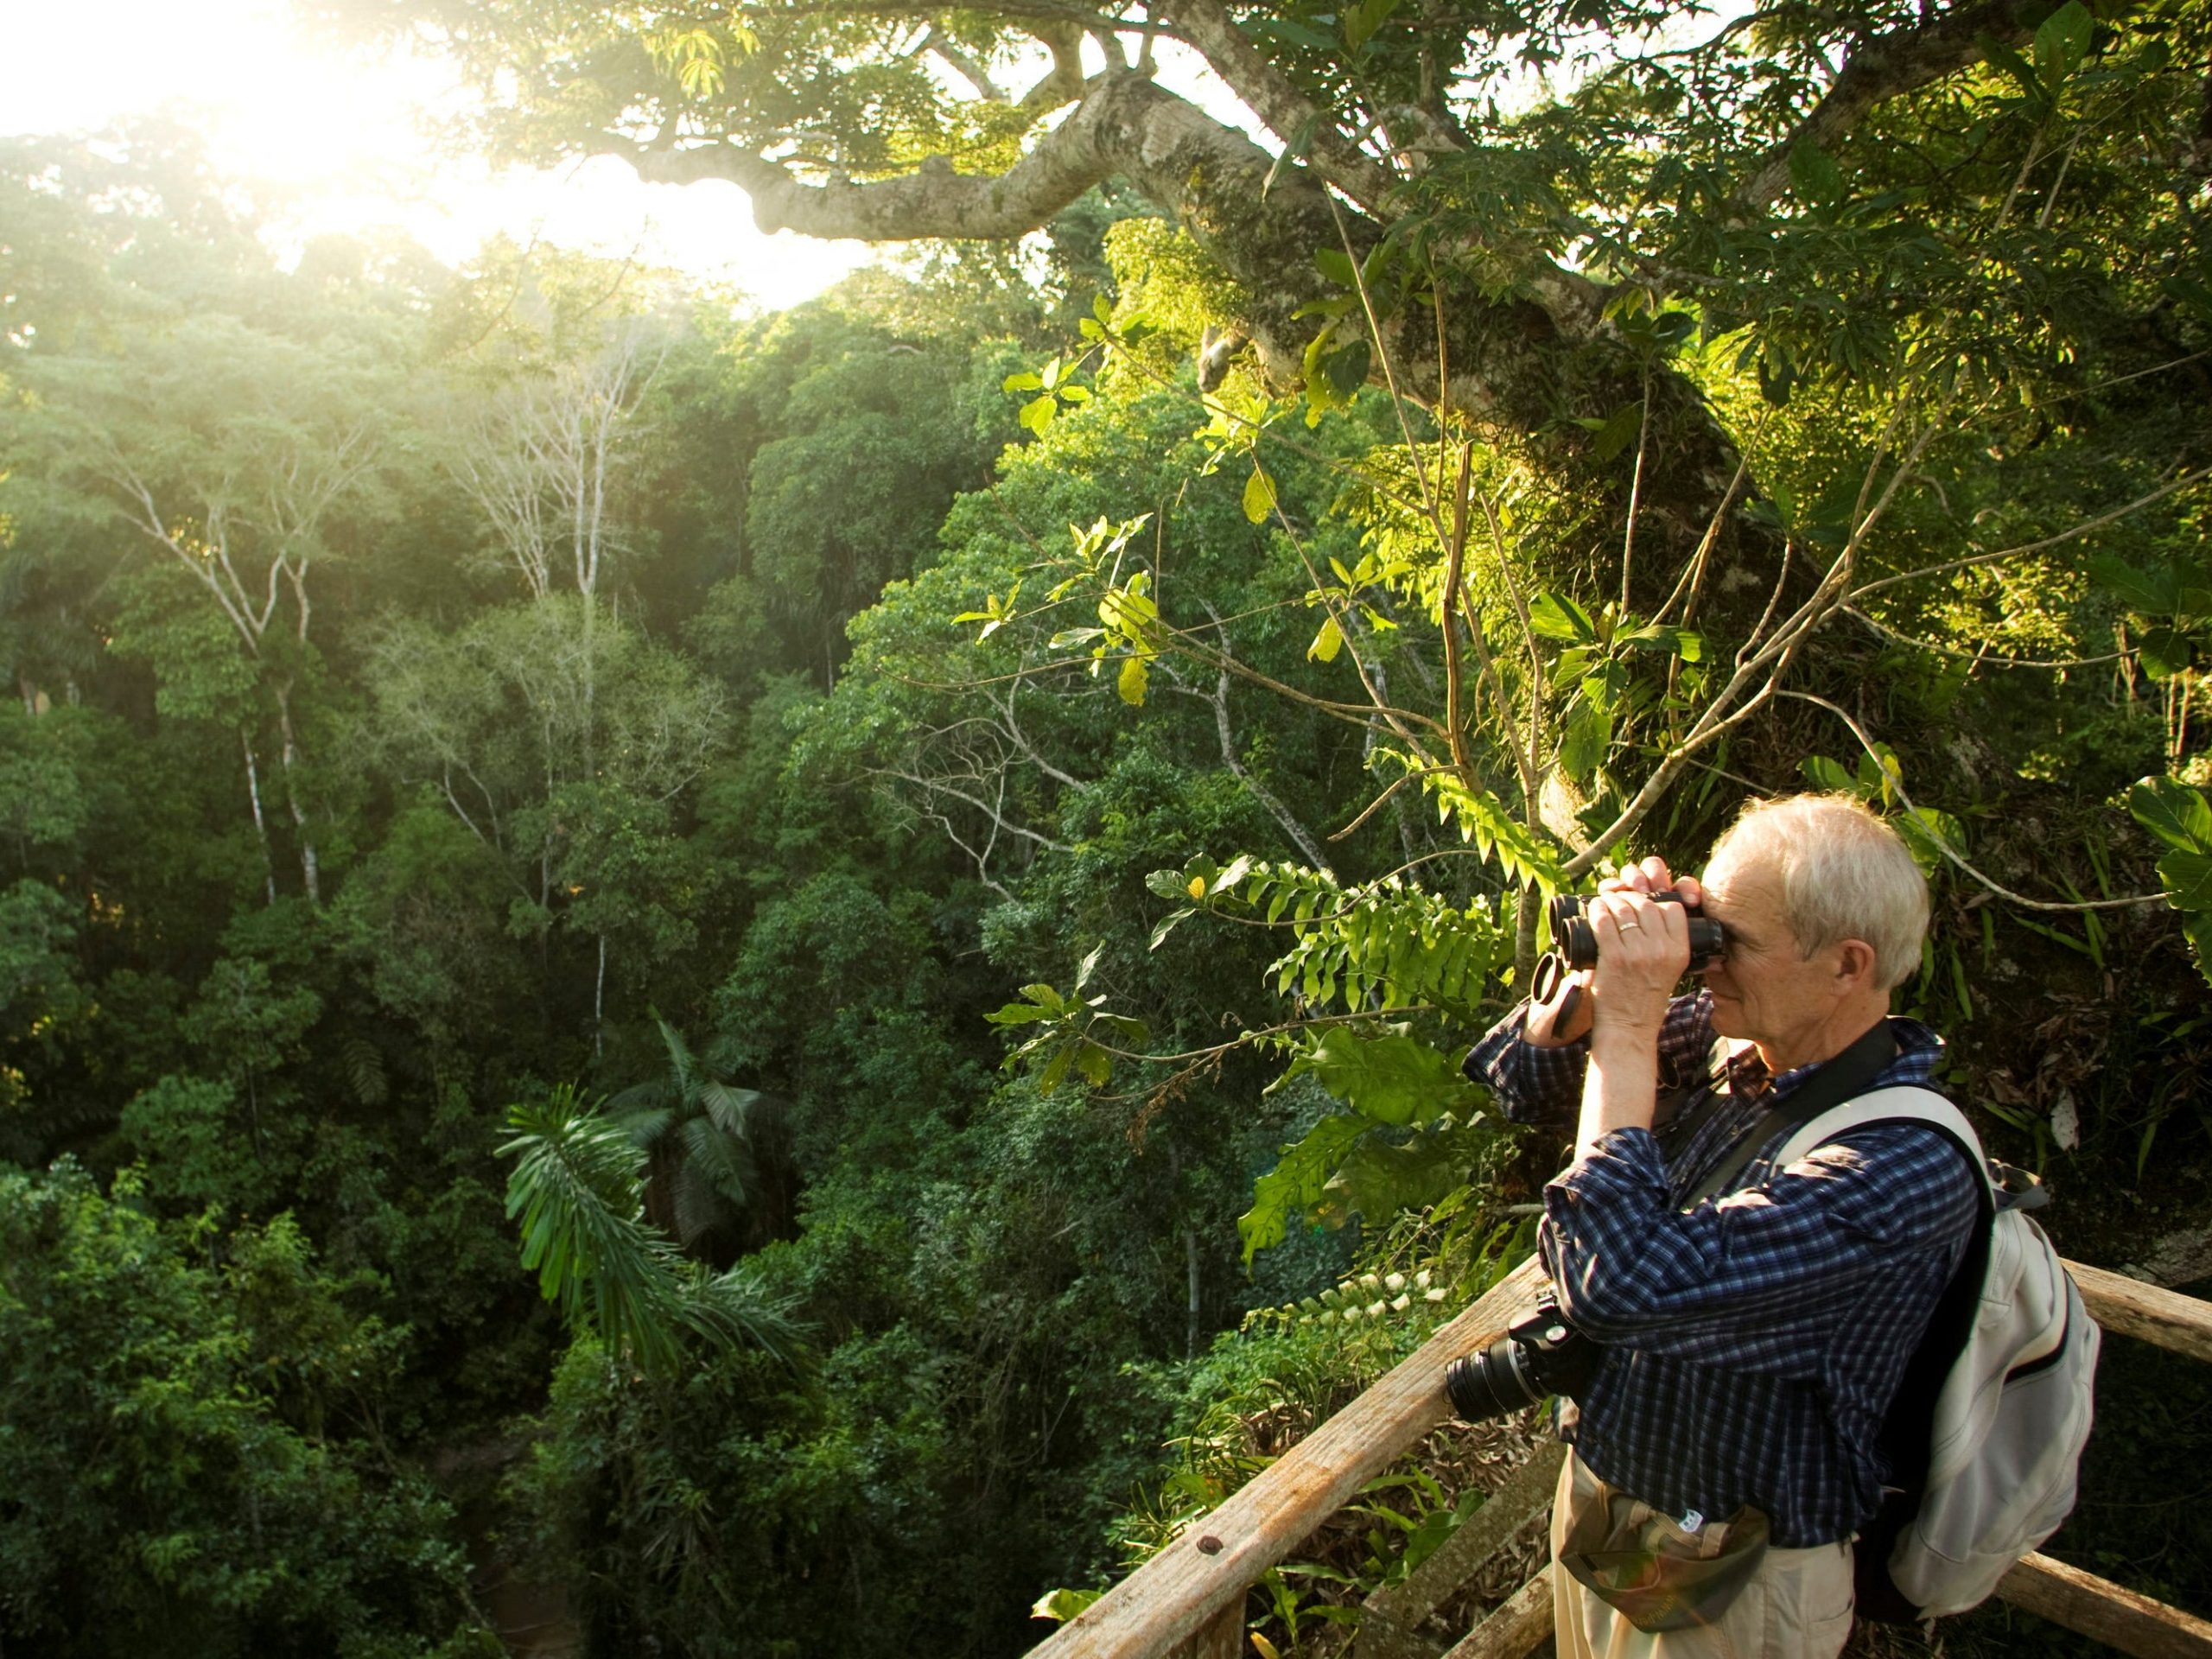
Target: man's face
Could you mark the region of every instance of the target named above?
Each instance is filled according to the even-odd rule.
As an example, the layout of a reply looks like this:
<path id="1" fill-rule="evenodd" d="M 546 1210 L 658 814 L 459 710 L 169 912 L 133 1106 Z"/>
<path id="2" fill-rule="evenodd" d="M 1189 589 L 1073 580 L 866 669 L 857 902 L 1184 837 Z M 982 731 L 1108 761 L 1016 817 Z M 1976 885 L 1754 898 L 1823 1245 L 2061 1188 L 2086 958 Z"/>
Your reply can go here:
<path id="1" fill-rule="evenodd" d="M 1702 877 L 1705 913 L 1726 927 L 1730 944 L 1720 962 L 1703 973 L 1713 997 L 1713 1027 L 1719 1034 L 1791 1051 L 1804 1033 L 1816 1029 L 1834 1013 L 1837 1001 L 1833 947 L 1808 960 L 1784 919 L 1779 874 L 1754 855 L 1739 858 L 1732 850 L 1718 858 Z"/>

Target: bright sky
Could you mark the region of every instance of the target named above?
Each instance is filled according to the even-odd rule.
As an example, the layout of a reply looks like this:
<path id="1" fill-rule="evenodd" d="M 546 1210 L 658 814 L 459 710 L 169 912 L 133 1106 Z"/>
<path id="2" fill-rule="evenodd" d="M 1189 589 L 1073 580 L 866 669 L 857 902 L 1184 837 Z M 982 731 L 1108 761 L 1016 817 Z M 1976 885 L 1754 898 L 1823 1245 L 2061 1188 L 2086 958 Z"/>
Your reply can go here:
<path id="1" fill-rule="evenodd" d="M 453 76 L 434 62 L 349 54 L 303 37 L 283 0 L 109 0 L 95 29 L 60 0 L 0 0 L 0 31 L 11 58 L 9 97 L 0 107 L 0 132 L 18 134 L 95 130 L 126 116 L 174 105 L 208 137 L 216 165 L 226 175 L 267 181 L 298 194 L 289 231 L 299 241 L 324 232 L 397 226 L 448 262 L 462 261 L 492 233 L 642 259 L 730 283 L 763 309 L 780 308 L 813 296 L 878 254 L 866 245 L 758 232 L 743 193 L 727 182 L 649 186 L 610 157 L 549 172 L 494 172 L 479 159 L 434 155 L 416 111 L 456 106 Z M 1204 83 L 1204 69 L 1188 60 L 1163 64 L 1162 83 L 1190 94 Z"/>

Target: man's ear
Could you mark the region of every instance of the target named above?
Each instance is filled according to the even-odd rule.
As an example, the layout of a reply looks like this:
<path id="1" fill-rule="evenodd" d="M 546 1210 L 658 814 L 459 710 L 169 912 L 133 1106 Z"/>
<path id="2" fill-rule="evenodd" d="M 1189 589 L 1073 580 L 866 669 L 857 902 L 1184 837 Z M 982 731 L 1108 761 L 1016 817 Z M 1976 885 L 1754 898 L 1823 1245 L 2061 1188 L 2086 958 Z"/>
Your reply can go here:
<path id="1" fill-rule="evenodd" d="M 1839 990 L 1873 987 L 1876 955 L 1872 945 L 1859 939 L 1847 939 L 1839 944 L 1836 971 Z"/>

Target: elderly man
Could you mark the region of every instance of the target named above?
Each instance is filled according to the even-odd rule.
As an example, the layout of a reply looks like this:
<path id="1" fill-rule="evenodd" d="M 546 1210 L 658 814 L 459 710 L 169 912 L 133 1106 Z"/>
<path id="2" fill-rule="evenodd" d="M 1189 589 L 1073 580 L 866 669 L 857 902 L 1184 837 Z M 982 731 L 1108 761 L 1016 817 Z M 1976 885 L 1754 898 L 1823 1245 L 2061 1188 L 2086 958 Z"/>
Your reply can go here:
<path id="1" fill-rule="evenodd" d="M 1704 877 L 1675 879 L 1656 857 L 1605 885 L 1587 909 L 1599 951 L 1576 997 L 1516 1010 L 1476 1046 L 1466 1068 L 1523 1122 L 1579 1116 L 1575 1159 L 1545 1190 L 1541 1250 L 1562 1310 L 1604 1357 L 1560 1427 L 1573 1446 L 1554 1509 L 1553 1548 L 1584 1567 L 1593 1539 L 1690 1559 L 1766 1529 L 1766 1547 L 1731 1594 L 1712 1596 L 1688 1628 L 1648 1634 L 1569 1571 L 1554 1573 L 1558 1649 L 1564 1659 L 1596 1656 L 1835 1656 L 1853 1624 L 1853 1537 L 1879 1510 L 1885 1475 L 1877 1436 L 1904 1371 L 1976 1223 L 1973 1172 L 1939 1131 L 1915 1123 L 1861 1128 L 1783 1169 L 1756 1155 L 1717 1197 L 1697 1196 L 1774 1107 L 1840 1055 L 1855 1094 L 1930 1079 L 1942 1044 L 1926 1026 L 1889 1014 L 1890 992 L 1917 966 L 1929 911 L 1925 881 L 1894 830 L 1848 797 L 1802 796 L 1751 804 L 1717 844 Z M 1673 995 L 1691 959 L 1685 909 L 1649 897 L 1671 887 L 1726 929 L 1726 950 L 1694 995 Z"/>

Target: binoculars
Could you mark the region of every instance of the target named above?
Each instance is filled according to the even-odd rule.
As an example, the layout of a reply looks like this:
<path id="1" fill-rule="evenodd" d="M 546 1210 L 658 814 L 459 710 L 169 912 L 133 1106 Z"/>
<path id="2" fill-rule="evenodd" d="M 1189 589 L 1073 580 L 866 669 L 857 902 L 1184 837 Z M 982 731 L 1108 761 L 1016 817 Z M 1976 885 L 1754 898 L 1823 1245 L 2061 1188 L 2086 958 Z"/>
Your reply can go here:
<path id="1" fill-rule="evenodd" d="M 1598 960 L 1598 944 L 1581 895 L 1558 895 L 1550 900 L 1547 910 L 1554 947 L 1538 961 L 1529 986 L 1533 1001 L 1539 1005 L 1550 1004 L 1568 973 L 1593 967 Z M 1723 925 L 1705 917 L 1698 906 L 1685 906 L 1688 918 L 1690 955 L 1688 971 L 1694 973 L 1716 964 L 1725 953 L 1728 939 Z M 1653 903 L 1683 905 L 1684 901 L 1676 891 L 1669 890 L 1647 895 Z"/>

